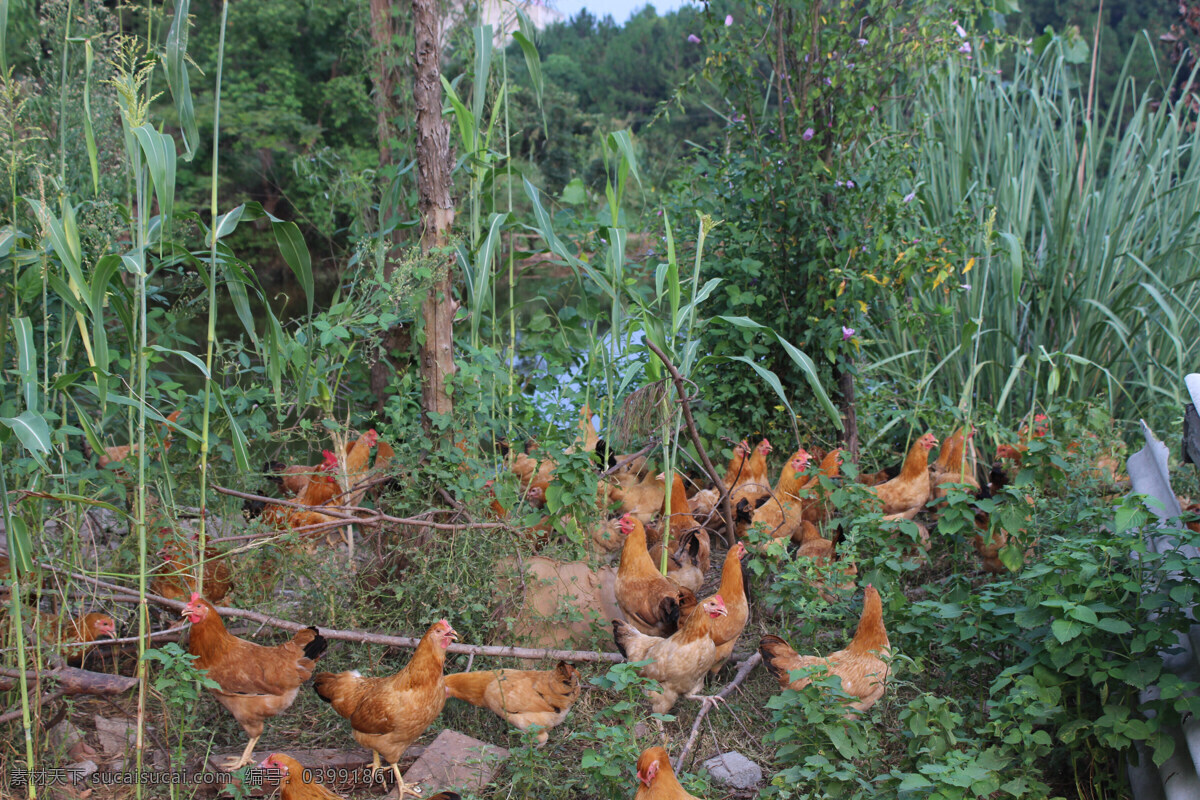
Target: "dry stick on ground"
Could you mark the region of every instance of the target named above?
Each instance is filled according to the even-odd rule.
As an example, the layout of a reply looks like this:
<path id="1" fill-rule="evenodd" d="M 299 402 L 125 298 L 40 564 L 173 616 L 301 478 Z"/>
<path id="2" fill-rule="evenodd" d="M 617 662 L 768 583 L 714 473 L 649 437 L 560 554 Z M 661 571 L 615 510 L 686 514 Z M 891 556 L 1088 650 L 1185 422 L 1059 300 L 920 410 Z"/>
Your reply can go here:
<path id="1" fill-rule="evenodd" d="M 647 338 L 644 342 L 662 362 L 671 374 L 679 399 L 689 435 L 700 457 L 706 472 L 721 496 L 726 527 L 726 543 L 731 546 L 735 537 L 735 524 L 729 492 L 718 474 L 700 440 L 692 414 L 685 385 L 685 380 L 674 365 L 661 349 Z"/>
<path id="2" fill-rule="evenodd" d="M 502 646 L 451 644 L 447 652 L 494 657 L 511 657 L 526 660 L 559 660 L 585 662 L 604 662 L 619 663 L 625 660 L 619 653 L 607 652 L 525 648 Z M 318 626 L 322 636 L 327 639 L 375 644 L 412 649 L 416 648 L 421 637 L 404 637 L 350 630 L 341 630 Z M 216 607 L 221 617 L 238 617 L 294 632 L 305 629 L 309 626 L 260 613 L 231 607 Z M 43 568 L 54 572 L 67 574 L 105 589 L 133 597 L 137 596 L 136 591 L 89 576 L 42 564 Z M 185 607 L 185 603 L 146 593 L 146 600 L 180 611 Z"/>
<path id="3" fill-rule="evenodd" d="M 714 704 L 704 703 L 698 712 L 687 741 L 677 758 L 674 768 L 677 773 L 682 769 L 699 736 L 702 722 Z M 755 652 L 742 663 L 731 682 L 715 696 L 724 700 L 736 688 L 741 684 L 753 669 L 762 659 L 761 653 Z"/>

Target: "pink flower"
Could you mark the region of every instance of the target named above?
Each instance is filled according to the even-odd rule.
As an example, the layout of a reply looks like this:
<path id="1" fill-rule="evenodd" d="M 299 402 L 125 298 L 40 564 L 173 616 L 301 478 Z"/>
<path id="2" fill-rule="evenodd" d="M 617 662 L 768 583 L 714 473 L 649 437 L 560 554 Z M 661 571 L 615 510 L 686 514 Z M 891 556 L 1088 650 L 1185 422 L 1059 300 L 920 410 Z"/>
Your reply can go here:
<path id="1" fill-rule="evenodd" d="M 850 327 L 842 326 L 842 337 L 843 341 L 847 341 L 851 339 L 855 334 L 856 330 Z"/>
<path id="2" fill-rule="evenodd" d="M 693 44 L 697 44 L 701 42 L 700 38 L 694 34 L 688 34 L 687 41 Z"/>
<path id="3" fill-rule="evenodd" d="M 732 15 L 727 15 L 725 19 L 725 27 L 729 27 L 733 25 L 734 20 Z"/>
<path id="4" fill-rule="evenodd" d="M 973 51 L 969 42 L 965 42 L 958 48 L 958 52 L 966 54 L 969 54 Z"/>
<path id="5" fill-rule="evenodd" d="M 808 141 L 812 139 L 814 135 L 814 129 L 810 127 L 803 132 L 802 137 L 803 140 Z"/>

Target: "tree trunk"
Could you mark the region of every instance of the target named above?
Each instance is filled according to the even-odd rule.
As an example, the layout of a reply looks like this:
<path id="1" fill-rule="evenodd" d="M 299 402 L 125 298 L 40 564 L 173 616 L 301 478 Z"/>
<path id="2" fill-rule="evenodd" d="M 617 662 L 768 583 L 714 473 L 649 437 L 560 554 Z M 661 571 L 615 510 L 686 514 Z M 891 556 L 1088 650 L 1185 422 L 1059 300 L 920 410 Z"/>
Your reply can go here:
<path id="1" fill-rule="evenodd" d="M 442 91 L 440 75 L 440 50 L 438 5 L 436 0 L 413 0 L 413 15 L 415 46 L 414 97 L 416 112 L 418 191 L 418 205 L 422 221 L 421 245 L 424 253 L 446 249 L 454 214 L 450 191 L 449 128 L 442 114 Z M 431 415 L 451 415 L 453 408 L 446 381 L 454 373 L 452 324 L 457 305 L 452 296 L 452 260 L 448 253 L 437 256 L 445 261 L 444 270 L 435 270 L 436 278 L 421 306 L 425 337 L 420 343 L 420 369 L 422 380 L 422 403 L 427 427 L 431 421 Z"/>
<path id="2" fill-rule="evenodd" d="M 859 434 L 858 430 L 855 394 L 855 377 L 853 371 L 847 368 L 837 369 L 839 399 L 843 414 L 844 432 L 844 445 L 854 464 L 858 465 L 859 447 Z"/>
<path id="3" fill-rule="evenodd" d="M 391 145 L 395 131 L 394 121 L 399 113 L 397 98 L 399 63 L 395 47 L 396 28 L 395 19 L 395 0 L 370 0 L 371 32 L 375 52 L 374 65 L 374 97 L 377 115 L 377 133 L 380 172 L 385 175 L 396 161 Z M 372 394 L 376 399 L 376 411 L 382 411 L 387 388 L 396 369 L 390 358 L 405 347 L 407 339 L 401 326 L 395 326 L 383 334 L 379 358 L 371 365 L 370 386 Z M 378 223 L 382 230 L 399 214 L 392 201 L 398 194 L 393 191 L 383 191 Z M 384 276 L 389 279 L 401 254 L 394 243 L 385 257 Z"/>

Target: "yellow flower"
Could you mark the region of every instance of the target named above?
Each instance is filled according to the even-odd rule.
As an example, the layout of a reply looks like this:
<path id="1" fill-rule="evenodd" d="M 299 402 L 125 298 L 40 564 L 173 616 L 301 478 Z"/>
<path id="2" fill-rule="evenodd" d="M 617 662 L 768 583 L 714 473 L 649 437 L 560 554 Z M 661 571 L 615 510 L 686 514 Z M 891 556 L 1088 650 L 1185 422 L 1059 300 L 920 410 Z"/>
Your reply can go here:
<path id="1" fill-rule="evenodd" d="M 963 274 L 969 273 L 973 267 L 975 263 L 976 259 L 973 257 L 968 260 L 966 265 L 963 270 Z"/>

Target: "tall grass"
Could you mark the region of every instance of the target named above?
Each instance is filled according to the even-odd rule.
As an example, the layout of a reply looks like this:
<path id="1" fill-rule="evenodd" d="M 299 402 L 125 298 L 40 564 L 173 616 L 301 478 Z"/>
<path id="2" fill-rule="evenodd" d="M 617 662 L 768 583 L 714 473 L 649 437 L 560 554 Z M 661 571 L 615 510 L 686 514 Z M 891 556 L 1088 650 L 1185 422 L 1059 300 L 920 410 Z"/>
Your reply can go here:
<path id="1" fill-rule="evenodd" d="M 954 60 L 916 98 L 921 136 L 919 201 L 931 230 L 949 230 L 966 218 L 969 231 L 956 286 L 901 299 L 940 323 L 917 331 L 894 323 L 880 338 L 875 375 L 921 374 L 921 387 L 936 396 L 970 398 L 999 407 L 1012 402 L 1022 409 L 1047 395 L 1106 402 L 1114 415 L 1130 415 L 1148 399 L 1180 403 L 1182 380 L 1200 354 L 1200 319 L 1197 315 L 1200 267 L 1200 162 L 1195 118 L 1182 103 L 1155 103 L 1153 90 L 1139 96 L 1126 66 L 1107 116 L 1090 122 L 1086 113 L 1086 91 L 1054 42 L 1040 57 L 1019 53 L 1013 75 L 998 75 L 993 64 Z"/>

